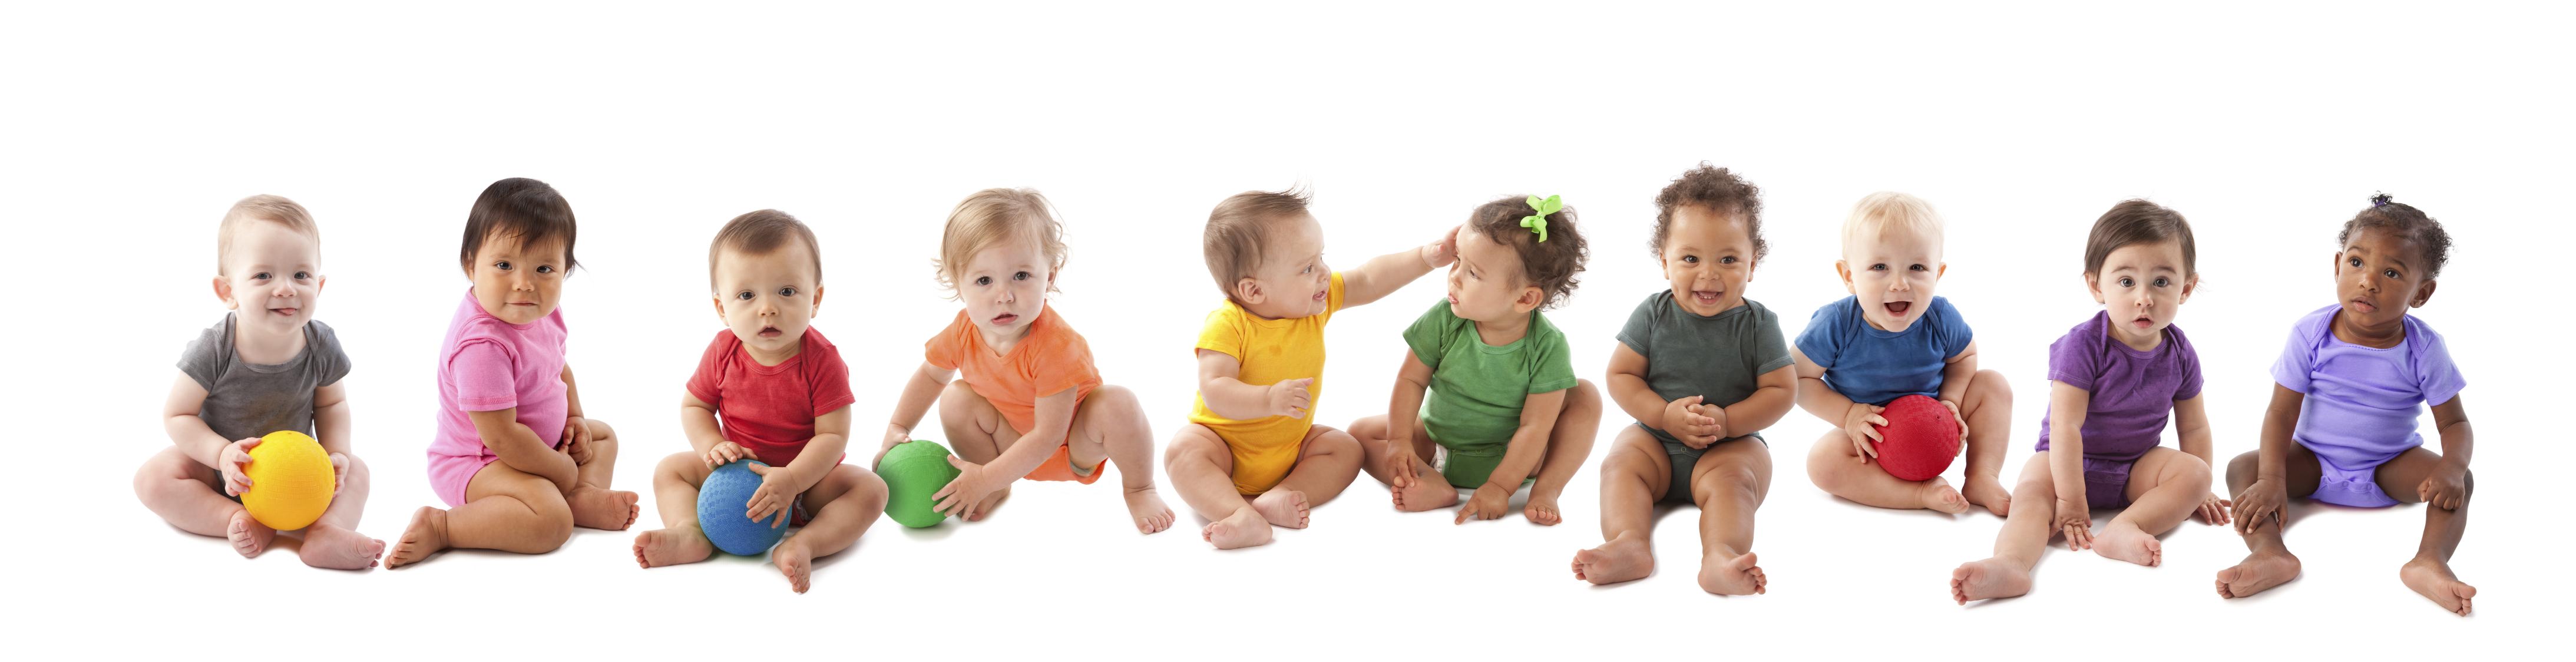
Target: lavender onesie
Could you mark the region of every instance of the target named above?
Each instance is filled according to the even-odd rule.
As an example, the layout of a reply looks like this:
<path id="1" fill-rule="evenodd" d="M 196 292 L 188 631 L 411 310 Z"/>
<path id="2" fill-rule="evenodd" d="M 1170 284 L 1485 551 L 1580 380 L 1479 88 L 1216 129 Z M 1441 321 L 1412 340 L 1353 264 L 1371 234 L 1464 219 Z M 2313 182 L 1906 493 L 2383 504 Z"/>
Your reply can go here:
<path id="1" fill-rule="evenodd" d="M 2312 498 L 2321 502 L 2360 507 L 2382 507 L 2398 504 L 2373 479 L 2376 467 L 2423 442 L 2415 426 L 2426 405 L 2447 403 L 2466 386 L 2440 335 L 2411 314 L 2403 319 L 2404 340 L 2396 347 L 2379 349 L 2347 343 L 2333 337 L 2330 327 L 2340 305 L 2314 311 L 2296 322 L 2283 352 L 2271 371 L 2277 384 L 2306 395 L 2293 438 L 2318 457 L 2322 479 Z"/>

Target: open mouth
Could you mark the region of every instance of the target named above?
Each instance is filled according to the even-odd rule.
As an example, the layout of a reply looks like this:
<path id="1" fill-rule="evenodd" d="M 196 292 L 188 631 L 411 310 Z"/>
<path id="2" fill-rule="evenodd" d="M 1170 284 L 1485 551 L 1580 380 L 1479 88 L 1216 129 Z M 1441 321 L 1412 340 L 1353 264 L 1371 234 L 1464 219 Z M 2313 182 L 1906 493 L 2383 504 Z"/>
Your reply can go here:
<path id="1" fill-rule="evenodd" d="M 1312 295 L 1311 299 L 1315 301 L 1323 301 L 1327 299 L 1328 290 L 1318 290 Z"/>
<path id="2" fill-rule="evenodd" d="M 774 338 L 779 336 L 783 333 L 774 326 L 765 326 L 756 334 L 760 337 L 765 338 Z"/>
<path id="3" fill-rule="evenodd" d="M 1884 309 L 1892 316 L 1902 317 L 1910 310 L 1911 304 L 1910 300 L 1901 302 L 1887 302 L 1883 303 Z"/>
<path id="4" fill-rule="evenodd" d="M 2139 316 L 2130 321 L 2131 326 L 2140 329 L 2146 329 L 2153 327 L 2153 320 L 2148 316 Z"/>
<path id="5" fill-rule="evenodd" d="M 1000 326 L 1006 326 L 1016 321 L 1020 316 L 1016 314 L 1008 313 L 1003 313 L 990 318 L 993 325 Z"/>
<path id="6" fill-rule="evenodd" d="M 1703 306 L 1714 306 L 1724 297 L 1724 291 L 1691 290 L 1690 294 L 1693 301 Z"/>

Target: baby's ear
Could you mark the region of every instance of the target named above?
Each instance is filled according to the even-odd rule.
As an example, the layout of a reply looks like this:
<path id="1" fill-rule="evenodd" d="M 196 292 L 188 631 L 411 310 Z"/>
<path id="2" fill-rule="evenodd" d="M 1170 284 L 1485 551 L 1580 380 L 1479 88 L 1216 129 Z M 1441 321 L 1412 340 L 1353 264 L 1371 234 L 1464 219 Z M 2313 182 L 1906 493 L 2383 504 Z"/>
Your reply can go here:
<path id="1" fill-rule="evenodd" d="M 2437 281 L 2428 278 L 2418 289 L 2414 298 L 2410 303 L 2410 307 L 2419 308 L 2427 304 L 2434 293 Z"/>
<path id="2" fill-rule="evenodd" d="M 1853 282 L 1853 275 L 1847 260 L 1837 259 L 1834 264 L 1835 269 L 1842 283 L 1846 288 L 1847 294 L 1856 294 L 1856 288 Z"/>
<path id="3" fill-rule="evenodd" d="M 1525 314 L 1540 307 L 1546 303 L 1549 297 L 1547 291 L 1534 285 L 1524 287 L 1514 302 L 1514 312 Z"/>
<path id="4" fill-rule="evenodd" d="M 1946 275 L 1946 267 L 1947 269 L 1946 261 L 1938 264 L 1936 271 L 1936 279 L 1940 278 Z"/>
<path id="5" fill-rule="evenodd" d="M 1252 304 L 1256 305 L 1264 302 L 1264 293 L 1258 281 L 1250 277 L 1242 277 L 1236 282 L 1234 293 L 1237 299 L 1247 304 Z"/>
<path id="6" fill-rule="evenodd" d="M 819 309 L 823 302 L 825 293 L 825 288 L 818 283 L 815 287 L 811 295 L 812 306 L 813 310 L 811 316 L 819 316 Z"/>
<path id="7" fill-rule="evenodd" d="M 2092 272 L 2086 272 L 2082 274 L 2087 290 L 2098 304 L 2105 304 L 2106 300 L 2100 288 L 2100 275 Z"/>
<path id="8" fill-rule="evenodd" d="M 237 305 L 232 294 L 232 285 L 223 275 L 218 275 L 212 278 L 212 286 L 214 293 L 220 301 L 226 305 L 227 309 L 236 309 Z"/>

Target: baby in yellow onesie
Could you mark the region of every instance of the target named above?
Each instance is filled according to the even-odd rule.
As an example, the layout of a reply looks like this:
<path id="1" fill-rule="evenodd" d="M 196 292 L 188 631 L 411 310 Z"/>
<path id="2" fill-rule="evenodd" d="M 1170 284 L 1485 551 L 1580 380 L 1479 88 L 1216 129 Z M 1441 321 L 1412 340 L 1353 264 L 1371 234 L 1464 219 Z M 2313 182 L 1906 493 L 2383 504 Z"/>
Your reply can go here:
<path id="1" fill-rule="evenodd" d="M 1296 190 L 1284 192 L 1247 192 L 1227 198 L 1212 211 L 1205 233 L 1206 264 L 1227 300 L 1209 316 L 1196 346 L 1199 365 L 1197 402 L 1189 421 L 1166 449 L 1167 472 L 1186 503 L 1209 523 L 1202 537 L 1222 550 L 1270 543 L 1272 526 L 1304 528 L 1310 506 L 1330 500 L 1355 480 L 1363 458 L 1357 440 L 1344 431 L 1311 423 L 1325 359 L 1324 325 L 1344 307 L 1368 304 L 1455 260 L 1455 227 L 1439 241 L 1372 259 L 1352 272 L 1334 272 L 1324 263 L 1322 227 L 1307 211 L 1307 196 Z"/>

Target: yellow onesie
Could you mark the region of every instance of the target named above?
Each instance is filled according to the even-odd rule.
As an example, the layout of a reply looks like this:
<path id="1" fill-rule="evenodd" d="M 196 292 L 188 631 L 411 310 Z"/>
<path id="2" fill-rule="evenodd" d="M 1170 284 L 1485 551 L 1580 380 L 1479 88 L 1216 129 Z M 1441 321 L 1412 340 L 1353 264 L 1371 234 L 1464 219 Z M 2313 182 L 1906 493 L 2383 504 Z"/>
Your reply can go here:
<path id="1" fill-rule="evenodd" d="M 1190 421 L 1208 427 L 1227 443 L 1233 458 L 1232 478 L 1240 494 L 1253 495 L 1273 489 L 1296 464 L 1322 389 L 1321 376 L 1325 361 L 1324 326 L 1344 303 L 1344 277 L 1338 271 L 1329 277 L 1326 311 L 1306 318 L 1266 319 L 1250 313 L 1230 299 L 1208 315 L 1196 348 L 1231 355 L 1240 361 L 1239 381 L 1256 386 L 1303 378 L 1317 378 L 1309 387 L 1310 402 L 1304 419 L 1276 415 L 1252 420 L 1227 419 L 1209 410 L 1203 396 L 1196 397 Z"/>

